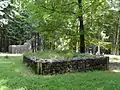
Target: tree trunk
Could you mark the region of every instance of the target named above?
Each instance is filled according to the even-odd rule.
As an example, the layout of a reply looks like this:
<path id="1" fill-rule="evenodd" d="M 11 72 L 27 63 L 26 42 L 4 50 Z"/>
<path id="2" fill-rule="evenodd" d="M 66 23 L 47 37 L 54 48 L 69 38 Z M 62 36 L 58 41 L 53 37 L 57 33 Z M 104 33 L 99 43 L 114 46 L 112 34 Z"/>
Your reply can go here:
<path id="1" fill-rule="evenodd" d="M 116 44 L 116 49 L 115 47 L 116 51 L 116 55 L 119 55 L 119 47 L 118 49 L 119 45 L 119 38 L 120 32 L 119 27 L 120 29 L 119 25 L 120 19 L 118 18 L 117 31 Z"/>
<path id="2" fill-rule="evenodd" d="M 119 22 L 120 24 L 120 18 L 118 18 L 118 23 L 116 27 L 116 31 L 117 30 L 113 36 L 114 38 L 113 37 L 114 41 L 113 39 L 114 48 L 112 50 L 112 54 L 117 55 L 119 55 L 119 47 L 118 49 L 119 45 L 119 40 L 120 36 L 119 38 L 120 32 L 120 27 Z"/>
<path id="3" fill-rule="evenodd" d="M 116 38 L 117 32 L 115 30 L 115 33 L 113 35 L 113 48 L 111 50 L 111 54 L 115 55 L 116 53 Z"/>
<path id="4" fill-rule="evenodd" d="M 84 33 L 84 29 L 83 20 L 82 7 L 82 0 L 78 0 L 79 8 L 81 11 L 80 15 L 78 16 L 79 24 L 80 24 L 79 27 L 80 41 L 80 53 L 85 53 L 85 46 Z"/>

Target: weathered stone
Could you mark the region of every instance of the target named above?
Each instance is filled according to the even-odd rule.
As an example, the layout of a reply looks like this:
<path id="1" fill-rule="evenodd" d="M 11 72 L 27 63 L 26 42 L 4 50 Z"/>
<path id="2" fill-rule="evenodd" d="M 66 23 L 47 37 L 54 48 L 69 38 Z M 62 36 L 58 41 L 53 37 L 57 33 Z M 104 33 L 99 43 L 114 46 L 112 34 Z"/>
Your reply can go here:
<path id="1" fill-rule="evenodd" d="M 32 57 L 24 56 L 23 60 L 25 64 L 26 62 L 28 66 L 32 67 L 37 74 L 57 74 L 69 72 L 79 72 L 89 70 L 104 70 L 108 69 L 109 57 L 100 56 L 88 57 L 80 57 L 82 58 L 77 57 L 68 59 L 38 59 L 34 57 Z"/>
<path id="2" fill-rule="evenodd" d="M 32 40 L 33 39 L 29 40 L 22 45 L 9 45 L 9 53 L 18 53 L 31 52 L 32 50 L 31 42 Z"/>

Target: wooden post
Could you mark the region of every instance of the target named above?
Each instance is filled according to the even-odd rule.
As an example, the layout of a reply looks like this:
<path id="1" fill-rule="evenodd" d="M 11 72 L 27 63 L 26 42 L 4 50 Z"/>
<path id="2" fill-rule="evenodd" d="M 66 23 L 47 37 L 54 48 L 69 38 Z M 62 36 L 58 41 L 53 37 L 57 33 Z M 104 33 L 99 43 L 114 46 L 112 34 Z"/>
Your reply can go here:
<path id="1" fill-rule="evenodd" d="M 109 68 L 109 57 L 105 57 L 106 63 L 106 70 L 110 69 Z"/>
<path id="2" fill-rule="evenodd" d="M 40 74 L 43 74 L 42 69 L 42 62 L 40 62 Z"/>
<path id="3" fill-rule="evenodd" d="M 37 62 L 37 73 L 39 76 L 40 72 L 39 73 L 40 70 L 40 64 L 41 63 Z"/>
<path id="4" fill-rule="evenodd" d="M 42 69 L 42 62 L 37 62 L 37 72 L 38 76 L 39 74 L 43 74 Z"/>

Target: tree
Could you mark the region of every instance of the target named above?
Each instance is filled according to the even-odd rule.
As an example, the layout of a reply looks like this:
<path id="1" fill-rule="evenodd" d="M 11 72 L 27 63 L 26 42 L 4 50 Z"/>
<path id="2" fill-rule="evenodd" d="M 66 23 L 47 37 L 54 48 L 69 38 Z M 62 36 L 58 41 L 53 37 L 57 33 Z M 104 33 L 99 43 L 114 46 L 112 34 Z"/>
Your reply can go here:
<path id="1" fill-rule="evenodd" d="M 9 40 L 10 44 L 15 45 L 20 45 L 25 43 L 27 39 L 28 40 L 32 38 L 32 31 L 34 30 L 31 24 L 28 22 L 27 21 L 25 16 L 21 14 L 21 15 L 16 16 L 12 19 L 14 20 L 9 21 L 9 23 L 7 27 L 7 33 Z"/>
<path id="2" fill-rule="evenodd" d="M 23 44 L 26 40 L 30 39 L 30 34 L 32 30 L 31 31 L 32 27 L 29 23 L 28 23 L 26 19 L 27 17 L 27 13 L 19 10 L 20 9 L 17 9 L 13 3 L 13 1 L 9 0 L 3 0 L 5 1 L 0 1 L 0 7 L 1 5 L 0 10 L 0 15 L 1 13 L 0 18 L 1 31 L 3 34 L 4 35 L 0 37 L 5 38 L 6 36 L 8 40 L 9 38 L 9 43 L 12 44 Z"/>
<path id="3" fill-rule="evenodd" d="M 70 49 L 74 50 L 80 48 L 80 52 L 82 53 L 85 52 L 85 46 L 88 44 L 92 44 L 100 47 L 101 48 L 113 48 L 111 47 L 115 44 L 113 43 L 117 43 L 116 47 L 117 46 L 119 45 L 119 31 L 116 26 L 118 22 L 117 20 L 116 22 L 118 16 L 119 16 L 118 12 L 112 11 L 110 6 L 108 0 L 58 0 L 28 0 L 22 0 L 20 6 L 21 4 L 23 8 L 21 9 L 27 10 L 29 13 L 29 17 L 27 20 L 39 31 L 44 38 L 45 40 L 45 44 L 47 49 L 58 49 L 58 48 L 62 50 L 66 49 Z M 101 35 L 102 31 L 107 36 L 109 36 L 109 38 L 103 41 Z M 120 5 L 116 6 L 115 2 L 112 3 L 115 4 L 115 8 L 116 7 L 120 7 L 118 6 Z M 114 40 L 112 39 L 115 38 Z M 79 25 L 78 23 L 79 21 Z"/>
<path id="4" fill-rule="evenodd" d="M 109 0 L 110 11 L 112 15 L 113 15 L 115 16 L 111 18 L 114 18 L 113 25 L 111 26 L 113 26 L 115 31 L 113 35 L 113 40 L 112 43 L 113 41 L 113 45 L 114 47 L 112 49 L 112 54 L 116 54 L 119 55 L 120 49 L 119 45 L 120 43 L 120 38 L 119 40 L 120 36 L 120 8 L 119 4 L 120 6 L 120 1 L 118 0 L 111 0 L 110 2 Z"/>
<path id="5" fill-rule="evenodd" d="M 0 51 L 7 51 L 8 42 L 7 38 L 8 39 L 7 35 L 6 28 L 8 24 L 9 20 L 11 16 L 11 10 L 10 1 L 8 0 L 3 0 L 1 1 L 0 2 Z"/>
<path id="6" fill-rule="evenodd" d="M 78 0 L 79 7 L 80 11 L 81 11 L 79 16 L 78 17 L 80 25 L 79 27 L 80 39 L 80 51 L 81 53 L 85 53 L 85 44 L 84 35 L 84 31 L 83 18 L 82 5 L 82 0 Z"/>

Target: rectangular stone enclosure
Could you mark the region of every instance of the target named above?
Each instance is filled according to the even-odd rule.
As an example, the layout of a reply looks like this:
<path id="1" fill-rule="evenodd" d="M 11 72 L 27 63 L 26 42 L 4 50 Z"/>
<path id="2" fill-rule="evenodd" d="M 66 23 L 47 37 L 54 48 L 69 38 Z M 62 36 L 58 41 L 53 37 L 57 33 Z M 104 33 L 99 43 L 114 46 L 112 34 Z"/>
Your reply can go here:
<path id="1" fill-rule="evenodd" d="M 60 74 L 70 72 L 78 72 L 90 70 L 107 70 L 108 68 L 109 61 L 109 57 L 100 56 L 84 57 L 78 58 L 78 57 L 67 59 L 38 59 L 35 57 L 23 56 L 23 61 L 26 65 L 31 67 L 35 72 L 36 74 L 40 74 L 44 75 L 49 74 Z"/>

